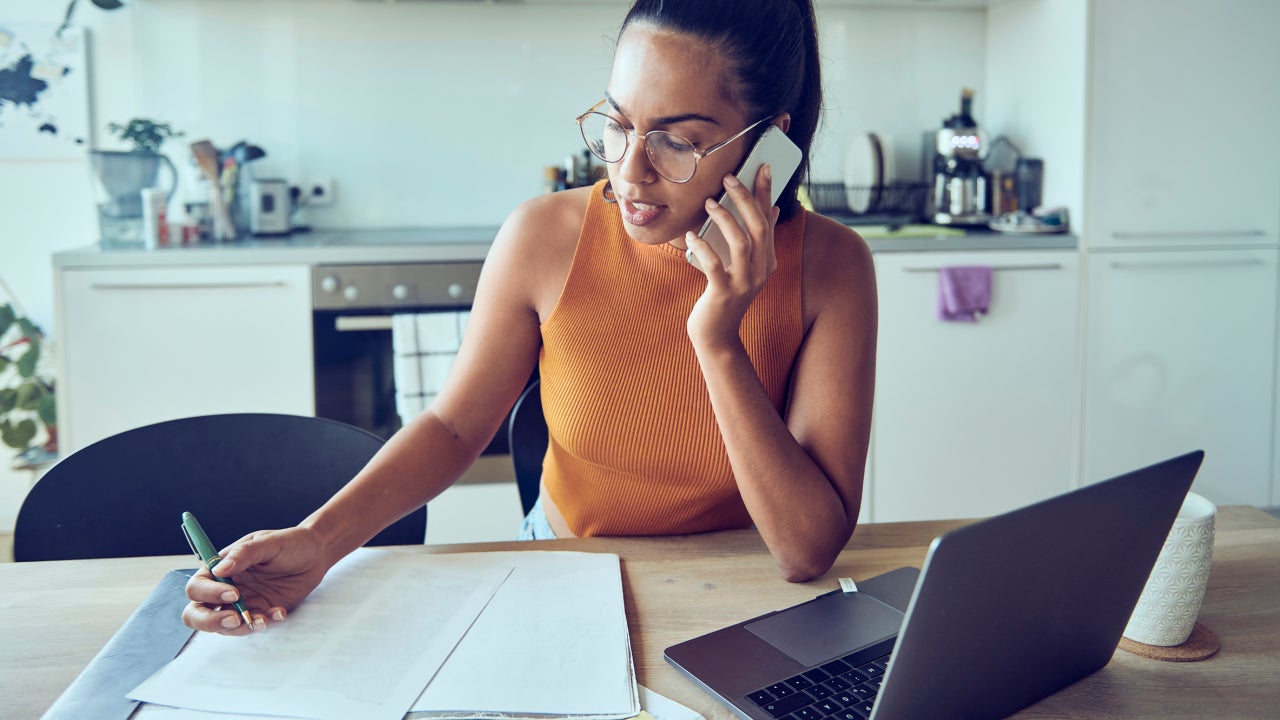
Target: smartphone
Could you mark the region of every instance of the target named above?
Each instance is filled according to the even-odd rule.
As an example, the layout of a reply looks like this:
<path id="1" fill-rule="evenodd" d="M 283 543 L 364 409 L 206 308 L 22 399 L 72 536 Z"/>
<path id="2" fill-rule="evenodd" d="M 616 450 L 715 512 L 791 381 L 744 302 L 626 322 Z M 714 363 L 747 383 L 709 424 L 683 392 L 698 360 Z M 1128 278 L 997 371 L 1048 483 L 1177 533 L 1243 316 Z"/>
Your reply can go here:
<path id="1" fill-rule="evenodd" d="M 770 202 L 772 207 L 799 166 L 803 152 L 775 125 L 770 125 L 749 152 L 736 174 L 737 179 L 753 192 L 757 173 L 762 164 L 769 164 L 772 169 L 771 195 Z M 727 241 L 714 221 L 709 216 L 698 234 L 716 253 L 725 268 L 729 268 L 730 256 Z M 717 201 L 729 211 L 737 222 L 742 223 L 741 215 L 726 191 Z M 685 254 L 689 262 L 701 270 L 696 257 L 691 251 Z"/>

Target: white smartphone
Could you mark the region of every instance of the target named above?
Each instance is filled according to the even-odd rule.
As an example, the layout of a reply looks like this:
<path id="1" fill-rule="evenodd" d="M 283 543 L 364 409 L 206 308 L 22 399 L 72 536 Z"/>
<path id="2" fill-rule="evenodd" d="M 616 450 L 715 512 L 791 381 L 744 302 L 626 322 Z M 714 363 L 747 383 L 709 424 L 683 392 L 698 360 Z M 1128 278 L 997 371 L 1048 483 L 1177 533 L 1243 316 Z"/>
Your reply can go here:
<path id="1" fill-rule="evenodd" d="M 803 152 L 775 125 L 770 125 L 754 145 L 735 175 L 750 191 L 754 191 L 756 174 L 763 164 L 770 164 L 772 171 L 771 194 L 771 208 L 799 166 Z M 698 234 L 716 253 L 727 270 L 730 265 L 730 255 L 727 241 L 718 227 L 709 216 Z M 741 215 L 726 191 L 717 201 L 729 211 L 737 222 L 742 223 Z M 687 252 L 686 257 L 691 264 L 701 269 L 694 252 Z"/>

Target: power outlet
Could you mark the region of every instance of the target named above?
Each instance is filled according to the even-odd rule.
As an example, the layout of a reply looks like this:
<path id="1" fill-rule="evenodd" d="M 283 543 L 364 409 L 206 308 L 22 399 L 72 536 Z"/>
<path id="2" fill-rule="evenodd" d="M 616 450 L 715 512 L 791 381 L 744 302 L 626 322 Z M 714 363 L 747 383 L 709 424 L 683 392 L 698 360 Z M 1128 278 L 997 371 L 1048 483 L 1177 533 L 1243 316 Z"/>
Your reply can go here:
<path id="1" fill-rule="evenodd" d="M 302 193 L 307 197 L 306 204 L 313 206 L 325 206 L 334 204 L 336 197 L 335 184 L 333 178 L 320 178 L 298 183 Z"/>

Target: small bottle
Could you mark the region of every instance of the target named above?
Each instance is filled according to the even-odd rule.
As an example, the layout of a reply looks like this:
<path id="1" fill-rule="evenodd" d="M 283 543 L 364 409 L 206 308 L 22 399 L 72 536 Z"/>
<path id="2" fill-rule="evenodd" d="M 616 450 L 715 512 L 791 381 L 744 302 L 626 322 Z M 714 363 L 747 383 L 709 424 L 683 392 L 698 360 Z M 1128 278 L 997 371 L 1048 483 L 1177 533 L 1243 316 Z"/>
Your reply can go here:
<path id="1" fill-rule="evenodd" d="M 564 184 L 565 188 L 575 187 L 577 180 L 579 171 L 578 158 L 574 155 L 570 154 L 565 157 L 563 167 L 564 179 Z"/>
<path id="2" fill-rule="evenodd" d="M 142 235 L 144 248 L 153 249 L 168 245 L 167 204 L 167 192 L 159 188 L 148 188 L 141 191 L 143 219 Z"/>
<path id="3" fill-rule="evenodd" d="M 586 186 L 594 183 L 594 177 L 592 169 L 592 155 L 589 149 L 582 150 L 582 160 L 578 165 L 576 171 L 576 177 L 571 181 L 578 186 Z"/>
<path id="4" fill-rule="evenodd" d="M 562 169 L 554 166 L 544 166 L 543 190 L 544 194 L 549 194 L 561 189 L 559 177 L 563 171 Z"/>

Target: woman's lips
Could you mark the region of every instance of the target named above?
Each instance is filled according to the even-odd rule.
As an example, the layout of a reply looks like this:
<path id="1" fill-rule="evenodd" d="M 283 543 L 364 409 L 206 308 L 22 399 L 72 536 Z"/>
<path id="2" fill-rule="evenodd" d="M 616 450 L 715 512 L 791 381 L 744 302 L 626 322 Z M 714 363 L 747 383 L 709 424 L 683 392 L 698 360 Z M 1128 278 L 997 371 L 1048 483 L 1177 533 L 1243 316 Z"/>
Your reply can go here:
<path id="1" fill-rule="evenodd" d="M 666 210 L 666 206 L 649 204 L 641 202 L 620 199 L 619 205 L 625 222 L 633 226 L 642 227 L 655 222 Z"/>

